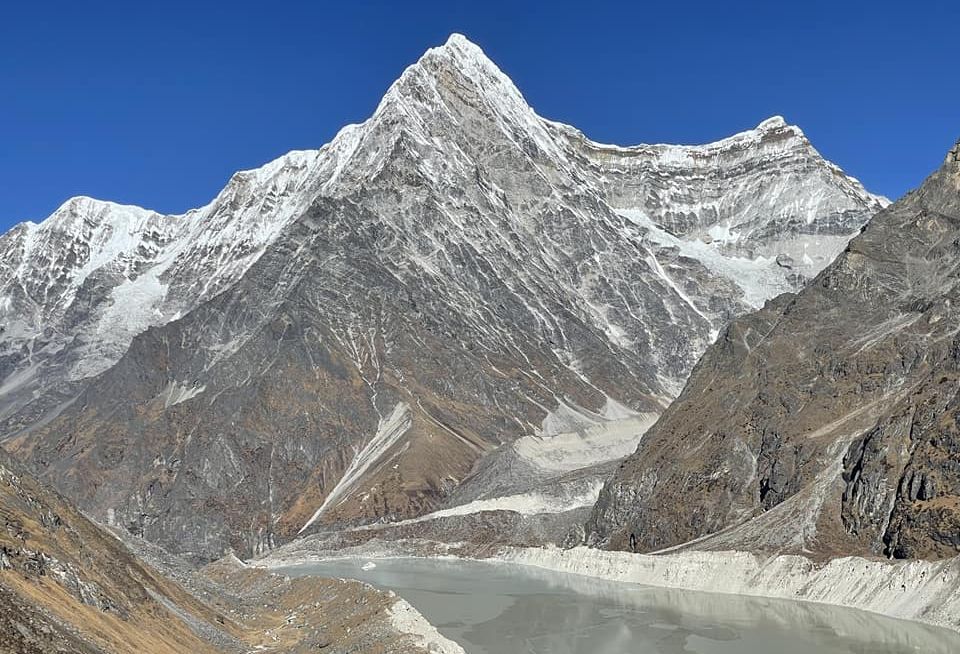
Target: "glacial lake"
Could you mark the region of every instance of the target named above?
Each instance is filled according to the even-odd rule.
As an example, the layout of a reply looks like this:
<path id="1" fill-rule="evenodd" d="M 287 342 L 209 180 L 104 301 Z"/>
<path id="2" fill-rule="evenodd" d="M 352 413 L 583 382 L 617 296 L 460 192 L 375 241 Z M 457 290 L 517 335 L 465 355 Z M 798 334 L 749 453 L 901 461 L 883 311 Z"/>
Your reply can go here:
<path id="1" fill-rule="evenodd" d="M 364 570 L 364 560 L 339 560 L 310 563 L 276 569 L 278 573 L 294 576 L 308 575 L 357 579 L 395 592 L 419 610 L 444 635 L 460 644 L 470 654 L 955 654 L 960 653 L 960 635 L 945 630 L 850 609 L 810 603 L 675 590 L 607 581 L 512 564 L 422 559 L 375 560 L 376 567 Z"/>

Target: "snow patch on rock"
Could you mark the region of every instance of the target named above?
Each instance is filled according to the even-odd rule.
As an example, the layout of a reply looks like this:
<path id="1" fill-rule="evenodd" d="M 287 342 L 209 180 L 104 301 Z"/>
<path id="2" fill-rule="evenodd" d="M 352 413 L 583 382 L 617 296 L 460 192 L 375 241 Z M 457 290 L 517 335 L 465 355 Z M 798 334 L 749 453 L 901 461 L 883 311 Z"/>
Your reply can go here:
<path id="1" fill-rule="evenodd" d="M 635 451 L 643 435 L 656 421 L 660 414 L 653 413 L 634 413 L 631 417 L 615 420 L 599 420 L 591 422 L 572 423 L 580 426 L 574 430 L 552 433 L 546 431 L 541 435 L 527 435 L 517 440 L 512 447 L 519 457 L 543 470 L 556 473 L 571 471 L 626 457 Z M 605 410 L 606 415 L 622 415 L 623 408 Z M 565 426 L 572 426 L 568 421 Z"/>
<path id="2" fill-rule="evenodd" d="M 316 521 L 327 508 L 336 506 L 344 501 L 365 473 L 389 451 L 412 426 L 412 416 L 409 404 L 400 401 L 386 418 L 381 419 L 377 431 L 373 437 L 357 454 L 334 489 L 329 493 L 320 507 L 297 533 L 302 533 Z"/>
<path id="3" fill-rule="evenodd" d="M 508 511 L 527 516 L 534 515 L 563 513 L 595 504 L 603 484 L 603 480 L 594 480 L 584 489 L 577 487 L 565 487 L 559 492 L 552 494 L 537 491 L 477 500 L 464 504 L 432 512 L 418 517 L 391 523 L 390 526 L 400 526 L 420 523 L 453 516 L 460 516 L 492 511 Z M 357 529 L 381 528 L 382 524 L 361 526 Z"/>
<path id="4" fill-rule="evenodd" d="M 206 385 L 189 385 L 174 381 L 171 381 L 161 395 L 164 401 L 164 408 L 168 408 L 186 401 L 199 395 L 205 391 Z"/>

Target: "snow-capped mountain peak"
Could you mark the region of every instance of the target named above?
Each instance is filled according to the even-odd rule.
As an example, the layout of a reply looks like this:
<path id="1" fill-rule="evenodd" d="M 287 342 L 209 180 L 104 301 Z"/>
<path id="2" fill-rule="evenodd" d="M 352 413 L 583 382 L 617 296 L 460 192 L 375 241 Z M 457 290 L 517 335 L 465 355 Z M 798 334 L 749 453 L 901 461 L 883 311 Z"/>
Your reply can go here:
<path id="1" fill-rule="evenodd" d="M 511 80 L 474 44 L 460 34 L 452 34 L 445 44 L 431 49 L 399 76 L 368 121 L 344 127 L 328 145 L 316 150 L 293 151 L 255 169 L 238 172 L 210 204 L 182 215 L 169 215 L 84 197 L 72 198 L 39 225 L 24 223 L 0 239 L 4 260 L 0 273 L 0 320 L 7 324 L 7 335 L 33 339 L 45 329 L 62 334 L 61 322 L 89 277 L 100 274 L 90 289 L 118 284 L 126 290 L 104 296 L 109 304 L 126 303 L 121 321 L 97 327 L 95 341 L 105 338 L 111 345 L 90 349 L 100 364 L 73 364 L 74 378 L 98 371 L 120 354 L 131 336 L 148 325 L 167 321 L 230 286 L 283 230 L 319 196 L 340 197 L 353 193 L 380 174 L 391 157 L 408 156 L 426 180 L 444 187 L 488 164 L 478 160 L 477 144 L 464 139 L 465 130 L 494 128 L 505 142 L 519 148 L 535 176 L 554 188 L 558 183 L 571 188 L 587 180 L 602 191 L 599 201 L 641 223 L 648 218 L 671 236 L 695 233 L 726 243 L 730 234 L 742 235 L 769 228 L 769 220 L 779 220 L 777 206 L 791 181 L 775 192 L 751 190 L 751 209 L 721 198 L 723 175 L 770 161 L 770 167 L 792 160 L 816 161 L 833 174 L 842 194 L 881 205 L 856 182 L 822 160 L 800 131 L 777 115 L 742 133 L 702 146 L 646 145 L 623 147 L 594 143 L 574 128 L 541 118 L 532 110 Z M 817 192 L 804 195 L 815 202 L 804 210 L 804 223 L 811 224 L 838 197 Z M 492 201 L 516 180 L 490 178 Z M 677 184 L 675 179 L 661 189 L 658 180 L 665 175 L 687 177 L 695 186 Z M 55 337 L 47 346 L 62 350 Z M 686 225 L 694 215 L 697 225 Z"/>
<path id="2" fill-rule="evenodd" d="M 387 91 L 381 106 L 398 96 L 403 97 L 407 95 L 413 86 L 421 85 L 425 77 L 433 77 L 435 83 L 443 83 L 442 77 L 455 71 L 463 77 L 458 82 L 469 81 L 478 90 L 492 92 L 498 102 L 522 100 L 522 96 L 514 84 L 484 52 L 481 48 L 462 35 L 456 33 L 451 35 L 443 45 L 429 49 L 413 64 L 406 68 L 400 76 Z"/>
<path id="3" fill-rule="evenodd" d="M 760 122 L 756 128 L 757 131 L 763 131 L 771 129 L 780 129 L 788 126 L 795 130 L 800 130 L 797 127 L 788 125 L 783 116 L 779 115 L 774 115 Z"/>
<path id="4" fill-rule="evenodd" d="M 589 416 L 609 405 L 655 415 L 676 396 L 698 357 L 731 318 L 801 285 L 830 261 L 883 203 L 821 157 L 799 130 L 776 118 L 713 144 L 609 146 L 596 143 L 572 127 L 540 118 L 505 74 L 465 37 L 455 35 L 404 70 L 367 121 L 344 127 L 328 145 L 292 152 L 256 169 L 237 173 L 210 204 L 177 217 L 85 201 L 36 227 L 24 226 L 0 238 L 0 414 L 10 434 L 35 424 L 57 442 L 37 447 L 45 461 L 75 461 L 58 439 L 80 445 L 75 455 L 109 477 L 84 503 L 99 510 L 101 500 L 125 520 L 170 514 L 165 493 L 147 496 L 155 481 L 190 486 L 181 497 L 225 497 L 252 504 L 225 513 L 230 521 L 257 513 L 258 531 L 243 536 L 250 550 L 302 526 L 315 514 L 319 523 L 341 514 L 361 517 L 404 516 L 434 507 L 489 449 L 531 433 L 561 404 Z M 195 526 L 195 516 L 175 515 L 162 536 L 195 534 L 197 548 L 216 549 L 233 523 Z M 107 430 L 143 458 L 125 458 L 131 469 L 102 467 L 114 454 L 95 455 Z M 154 464 L 140 470 L 136 461 L 176 461 L 191 473 L 157 480 Z M 405 408 L 402 429 L 385 429 L 398 406 Z M 340 487 L 335 506 L 319 496 Z M 52 233 L 41 248 L 34 234 Z M 180 427 L 199 430 L 183 441 Z M 241 413 L 257 423 L 244 428 Z"/>

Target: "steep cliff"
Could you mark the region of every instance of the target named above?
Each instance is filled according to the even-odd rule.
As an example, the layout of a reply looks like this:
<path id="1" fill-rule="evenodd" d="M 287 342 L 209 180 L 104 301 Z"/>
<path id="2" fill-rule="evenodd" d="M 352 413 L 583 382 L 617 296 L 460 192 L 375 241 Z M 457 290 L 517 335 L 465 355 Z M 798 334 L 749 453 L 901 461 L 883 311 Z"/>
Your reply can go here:
<path id="1" fill-rule="evenodd" d="M 696 548 L 734 548 L 932 558 L 954 556 L 960 549 L 960 437 L 957 424 L 960 359 L 958 328 L 960 246 L 960 146 L 953 147 L 942 166 L 917 189 L 877 215 L 839 258 L 802 291 L 776 298 L 759 311 L 735 320 L 706 352 L 680 396 L 603 489 L 587 528 L 589 542 L 613 548 L 651 551 L 695 541 Z"/>

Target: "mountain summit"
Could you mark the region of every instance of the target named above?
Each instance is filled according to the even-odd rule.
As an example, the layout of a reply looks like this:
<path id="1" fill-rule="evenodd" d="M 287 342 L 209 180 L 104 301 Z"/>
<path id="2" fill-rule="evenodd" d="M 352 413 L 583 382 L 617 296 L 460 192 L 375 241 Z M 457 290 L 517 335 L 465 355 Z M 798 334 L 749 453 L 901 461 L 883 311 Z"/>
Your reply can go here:
<path id="1" fill-rule="evenodd" d="M 6 447 L 35 464 L 42 474 L 92 514 L 170 548 L 208 560 L 230 546 L 247 555 L 323 525 L 409 518 L 437 508 L 480 478 L 489 453 L 513 457 L 521 437 L 550 450 L 550 437 L 600 423 L 635 420 L 617 445 L 590 457 L 591 464 L 608 463 L 636 445 L 646 425 L 676 397 L 699 356 L 731 319 L 801 286 L 827 265 L 885 202 L 821 157 L 800 130 L 776 118 L 716 143 L 699 146 L 598 144 L 571 127 L 539 118 L 504 74 L 467 39 L 456 34 L 403 72 L 366 123 L 346 127 L 320 150 L 293 152 L 259 169 L 236 174 L 209 205 L 176 217 L 91 201 L 74 200 L 38 226 L 20 225 L 0 239 L 0 416 Z"/>

